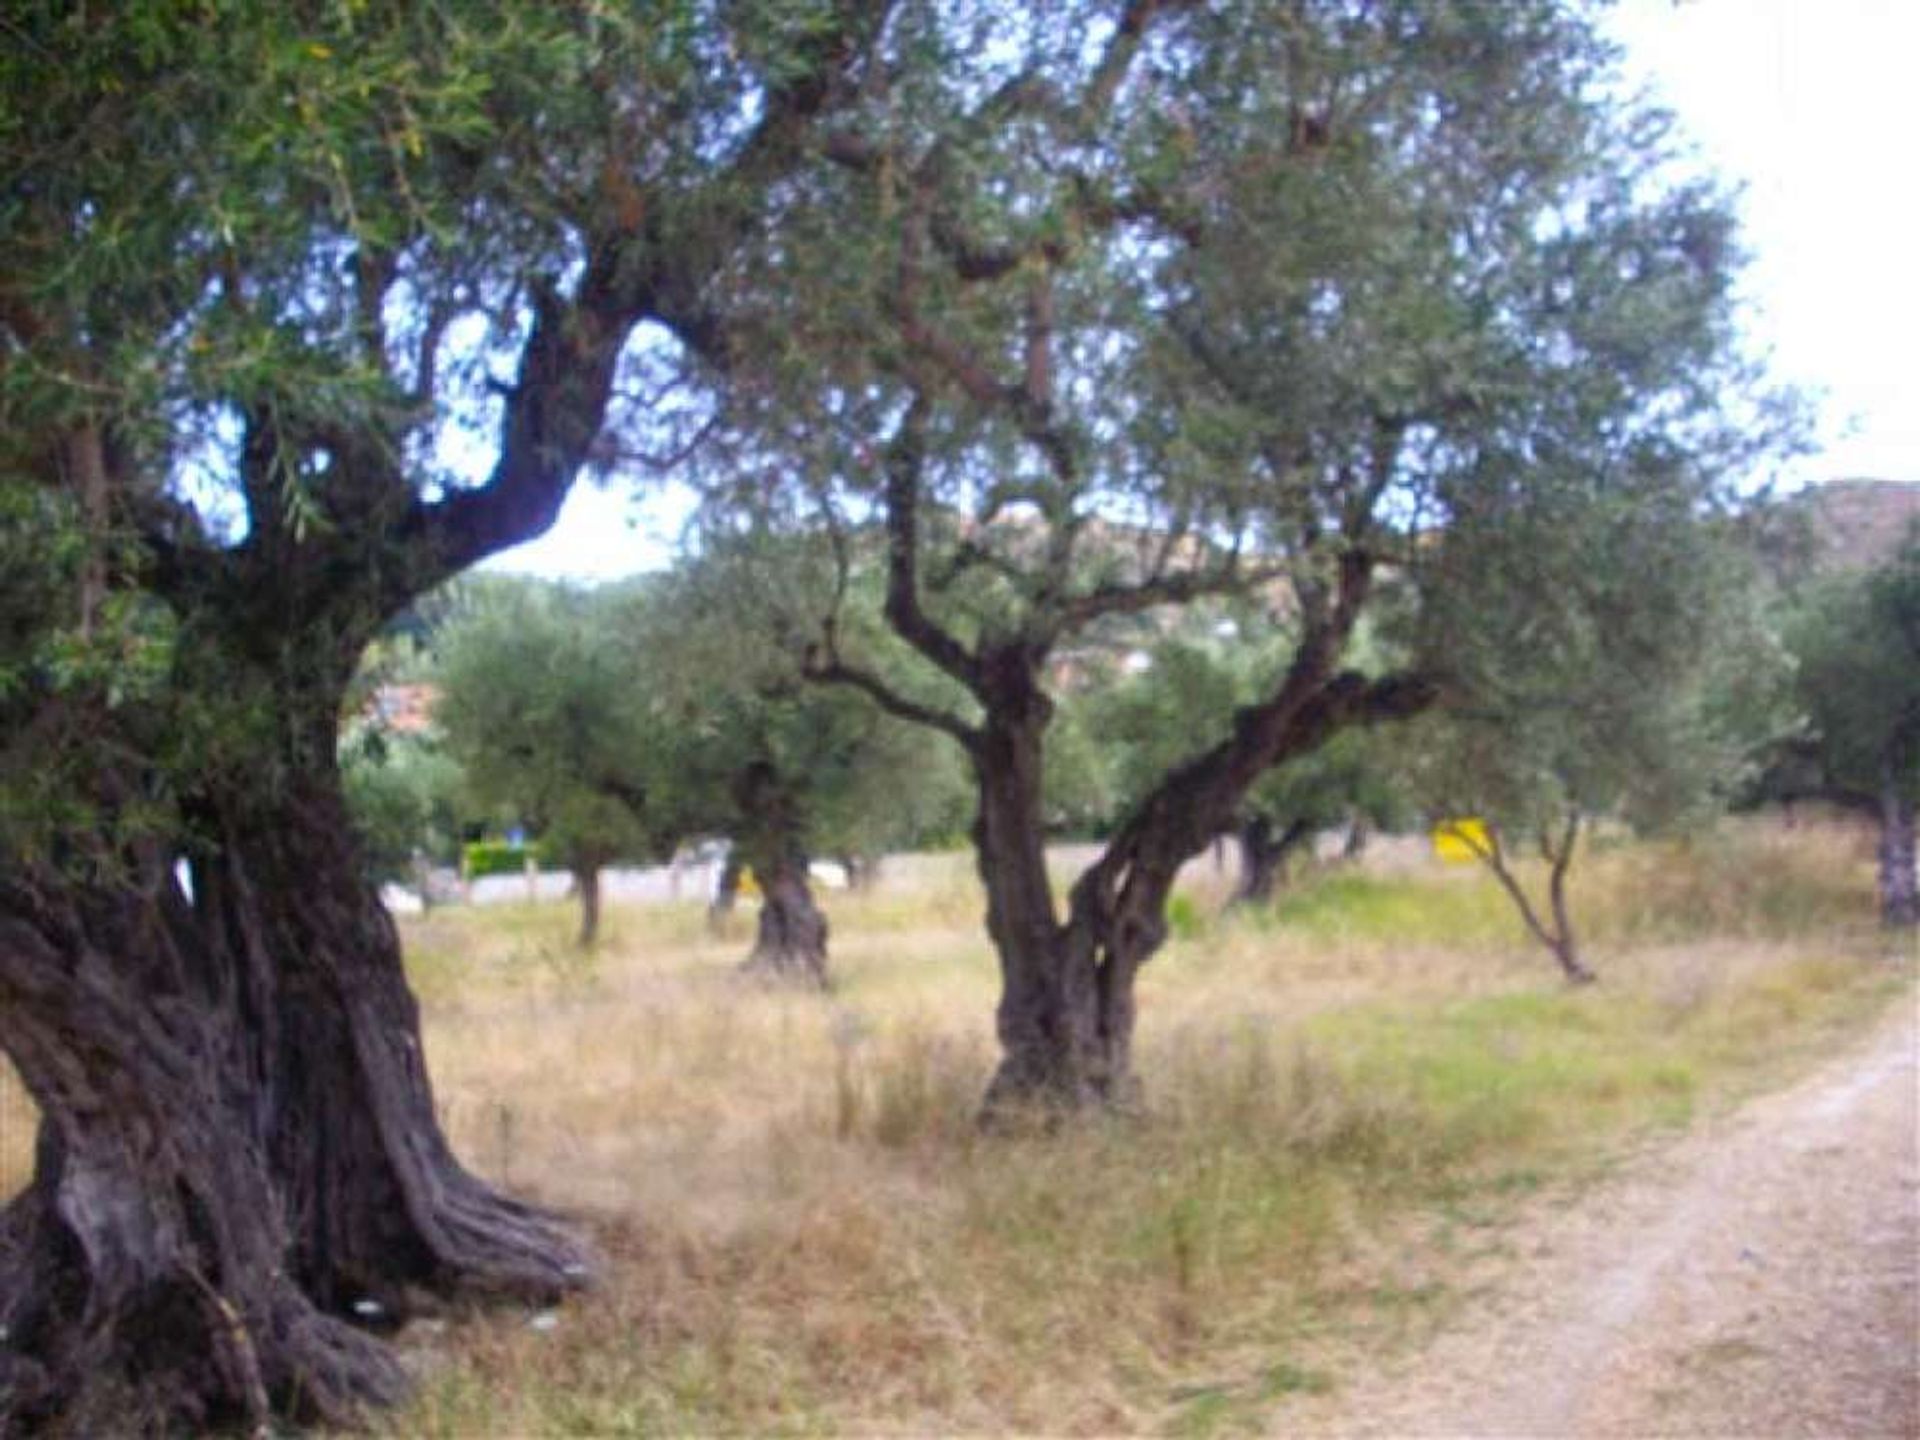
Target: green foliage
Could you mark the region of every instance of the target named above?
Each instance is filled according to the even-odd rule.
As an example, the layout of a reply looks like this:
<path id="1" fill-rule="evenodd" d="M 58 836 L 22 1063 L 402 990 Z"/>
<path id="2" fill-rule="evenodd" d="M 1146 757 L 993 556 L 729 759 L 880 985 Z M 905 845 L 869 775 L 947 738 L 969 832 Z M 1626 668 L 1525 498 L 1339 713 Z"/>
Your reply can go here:
<path id="1" fill-rule="evenodd" d="M 417 860 L 447 863 L 455 858 L 457 842 L 463 827 L 463 777 L 458 765 L 434 740 L 404 735 L 379 735 L 369 732 L 343 745 L 342 778 L 348 806 L 360 835 L 365 862 L 373 877 L 383 881 L 413 881 Z"/>
<path id="2" fill-rule="evenodd" d="M 1166 917 L 1169 934 L 1177 940 L 1192 941 L 1201 937 L 1208 928 L 1209 918 L 1192 896 L 1177 893 L 1168 900 Z"/>
<path id="3" fill-rule="evenodd" d="M 523 875 L 530 861 L 538 869 L 544 862 L 550 847 L 538 841 L 525 845 L 499 840 L 469 841 L 460 847 L 461 874 L 466 878 L 477 879 L 500 875 Z"/>
<path id="4" fill-rule="evenodd" d="M 1122 814 L 1174 768 L 1229 731 L 1235 710 L 1258 700 L 1297 639 L 1297 627 L 1257 605 L 1196 608 L 1120 673 L 1104 674 L 1068 702 L 1066 713 L 1089 731 L 1108 757 L 1110 806 Z M 1397 770 L 1387 761 L 1395 740 L 1370 732 L 1352 729 L 1266 773 L 1248 792 L 1241 805 L 1242 818 L 1262 814 L 1279 829 L 1297 821 L 1317 830 L 1363 818 L 1377 827 L 1394 828 L 1406 820 L 1407 806 L 1399 791 Z M 1352 664 L 1376 674 L 1382 669 L 1379 646 L 1365 632 L 1349 647 Z"/>
<path id="5" fill-rule="evenodd" d="M 1458 570 L 1460 583 L 1447 603 L 1428 607 L 1417 639 L 1452 686 L 1448 711 L 1420 723 L 1403 750 L 1403 772 L 1417 801 L 1431 816 L 1479 815 L 1514 837 L 1553 835 L 1571 812 L 1618 817 L 1643 830 L 1683 824 L 1712 813 L 1746 778 L 1757 745 L 1788 727 L 1787 665 L 1766 624 L 1755 573 L 1718 527 L 1687 512 L 1659 485 L 1627 487 L 1567 480 L 1543 484 L 1453 525 L 1440 539 L 1435 566 Z"/>
<path id="6" fill-rule="evenodd" d="M 167 689 L 178 654 L 179 627 L 174 616 L 150 597 L 135 591 L 102 591 L 89 607 L 80 598 L 97 555 L 114 566 L 125 562 L 116 536 L 93 538 L 70 498 L 0 475 L 0 735 L 0 853 L 37 861 L 52 859 L 83 869 L 113 866 L 119 846 L 133 839 L 180 835 L 182 826 L 170 788 L 103 798 L 97 790 L 104 756 L 154 758 L 177 753 L 189 738 L 181 733 L 177 703 Z"/>
<path id="7" fill-rule="evenodd" d="M 1787 642 L 1797 662 L 1796 694 L 1811 722 L 1818 763 L 1830 788 L 1877 798 L 1884 788 L 1920 801 L 1920 535 L 1913 536 L 1888 564 L 1873 570 L 1833 576 L 1813 584 L 1787 622 Z"/>
<path id="8" fill-rule="evenodd" d="M 615 627 L 615 612 L 607 597 L 527 583 L 476 590 L 468 610 L 450 622 L 438 640 L 440 698 L 435 713 L 449 753 L 462 767 L 475 800 L 507 808 L 543 839 L 560 864 L 598 866 L 618 858 L 651 858 L 670 852 L 680 833 L 656 794 L 670 761 L 671 729 L 659 715 L 644 675 Z"/>
<path id="9" fill-rule="evenodd" d="M 779 819 L 806 854 L 876 856 L 945 838 L 965 824 L 970 791 L 958 751 L 946 740 L 887 715 L 861 693 L 809 680 L 790 616 L 834 584 L 821 556 L 810 547 L 760 535 L 709 536 L 706 550 L 628 596 L 622 628 L 628 645 L 645 658 L 658 700 L 677 734 L 673 800 L 690 832 L 719 834 L 750 843 L 760 822 Z M 741 788 L 751 770 L 772 793 L 748 794 Z M 876 628 L 872 615 L 855 610 L 842 623 Z"/>
<path id="10" fill-rule="evenodd" d="M 1100 813 L 1155 815 L 1138 802 L 1234 732 L 1234 710 L 1330 685 L 1343 665 L 1414 695 L 1433 679 L 1496 732 L 1528 722 L 1516 743 L 1482 742 L 1467 769 L 1517 825 L 1565 798 L 1653 823 L 1705 805 L 1728 783 L 1739 745 L 1717 722 L 1753 709 L 1715 698 L 1748 665 L 1709 615 L 1720 651 L 1679 652 L 1704 591 L 1699 530 L 1733 474 L 1792 439 L 1791 410 L 1763 394 L 1736 341 L 1731 293 L 1739 257 L 1726 195 L 1670 179 L 1669 117 L 1622 100 L 1590 8 L 1546 1 L 1495 6 L 1441 2 L 1350 8 L 1259 4 L 1156 11 L 1142 61 L 1120 40 L 1106 53 L 1078 7 L 986 37 L 939 7 L 906 7 L 899 21 L 900 66 L 755 260 L 783 283 L 749 309 L 758 346 L 707 486 L 723 512 L 752 502 L 768 524 L 802 530 L 829 517 L 843 542 L 885 519 L 889 620 L 912 648 L 905 674 L 968 691 L 929 717 L 951 730 L 986 708 L 1015 731 L 1033 707 L 1011 673 L 1058 694 L 1032 823 L 1095 829 Z M 1311 824 L 1355 814 L 1404 818 L 1381 743 L 1329 734 L 1373 711 L 1355 704 L 1303 739 L 1250 805 Z M 1108 704 L 1075 695 L 1056 667 L 1166 607 L 1265 602 L 1238 638 L 1131 632 L 1156 663 Z M 817 630 L 829 604 L 795 607 L 790 628 Z M 1369 642 L 1363 620 L 1388 610 L 1407 618 Z M 1207 788 L 1210 825 L 1227 823 L 1225 784 Z M 875 647 L 827 635 L 863 664 Z"/>

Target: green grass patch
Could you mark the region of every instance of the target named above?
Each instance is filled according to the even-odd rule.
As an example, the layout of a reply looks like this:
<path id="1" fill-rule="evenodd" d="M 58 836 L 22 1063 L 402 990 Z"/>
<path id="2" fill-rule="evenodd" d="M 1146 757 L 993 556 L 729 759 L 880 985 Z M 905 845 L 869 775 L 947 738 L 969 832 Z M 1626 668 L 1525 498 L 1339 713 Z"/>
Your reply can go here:
<path id="1" fill-rule="evenodd" d="M 1463 871 L 1431 877 L 1380 876 L 1360 871 L 1336 871 L 1313 878 L 1285 896 L 1268 915 L 1270 923 L 1306 941 L 1328 945 L 1405 943 L 1465 948 L 1497 947 L 1514 942 L 1519 921 L 1505 897 L 1476 871 Z"/>

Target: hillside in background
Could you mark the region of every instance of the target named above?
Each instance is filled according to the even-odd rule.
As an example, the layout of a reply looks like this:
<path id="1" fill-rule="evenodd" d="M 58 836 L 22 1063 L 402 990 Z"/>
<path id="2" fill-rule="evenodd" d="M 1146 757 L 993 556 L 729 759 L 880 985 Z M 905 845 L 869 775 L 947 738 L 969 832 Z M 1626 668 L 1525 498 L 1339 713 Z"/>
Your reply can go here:
<path id="1" fill-rule="evenodd" d="M 1844 479 L 1810 487 L 1780 502 L 1781 515 L 1793 525 L 1807 557 L 1816 568 L 1869 568 L 1887 562 L 1920 519 L 1920 482 L 1865 479 Z"/>

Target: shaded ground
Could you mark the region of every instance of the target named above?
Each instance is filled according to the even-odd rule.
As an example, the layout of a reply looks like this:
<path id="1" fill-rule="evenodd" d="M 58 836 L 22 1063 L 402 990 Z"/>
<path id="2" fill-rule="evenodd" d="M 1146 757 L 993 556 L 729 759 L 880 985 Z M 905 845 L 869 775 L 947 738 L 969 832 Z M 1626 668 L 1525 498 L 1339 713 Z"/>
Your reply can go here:
<path id="1" fill-rule="evenodd" d="M 1287 1433 L 1417 1436 L 1920 1436 L 1920 1118 L 1916 1117 L 1920 1018 L 1908 993 L 1867 1041 L 1787 1091 L 1756 1100 L 1688 1141 L 1638 1158 L 1569 1207 L 1540 1209 L 1523 1220 L 1488 1281 L 1489 1293 L 1416 1356 L 1327 1397 L 1296 1402 L 1272 1418 Z"/>

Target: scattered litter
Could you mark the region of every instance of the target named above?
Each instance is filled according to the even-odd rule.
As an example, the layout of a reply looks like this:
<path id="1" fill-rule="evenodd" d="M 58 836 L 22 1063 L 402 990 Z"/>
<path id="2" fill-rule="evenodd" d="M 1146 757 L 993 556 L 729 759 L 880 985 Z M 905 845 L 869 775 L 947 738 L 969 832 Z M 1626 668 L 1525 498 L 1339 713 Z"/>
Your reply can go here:
<path id="1" fill-rule="evenodd" d="M 549 1311 L 535 1316 L 529 1321 L 529 1328 L 542 1333 L 550 1332 L 556 1329 L 559 1323 L 559 1317 L 557 1313 Z"/>
<path id="2" fill-rule="evenodd" d="M 353 1303 L 352 1309 L 358 1315 L 369 1318 L 384 1314 L 384 1307 L 377 1301 L 370 1298 L 363 1298 Z"/>

